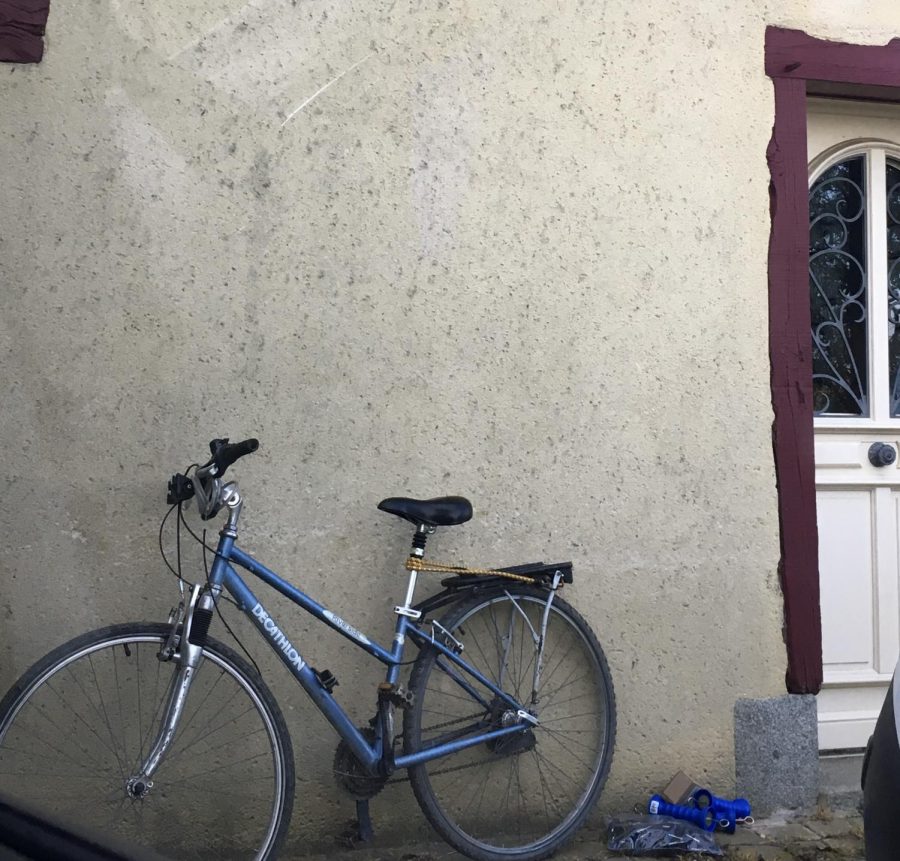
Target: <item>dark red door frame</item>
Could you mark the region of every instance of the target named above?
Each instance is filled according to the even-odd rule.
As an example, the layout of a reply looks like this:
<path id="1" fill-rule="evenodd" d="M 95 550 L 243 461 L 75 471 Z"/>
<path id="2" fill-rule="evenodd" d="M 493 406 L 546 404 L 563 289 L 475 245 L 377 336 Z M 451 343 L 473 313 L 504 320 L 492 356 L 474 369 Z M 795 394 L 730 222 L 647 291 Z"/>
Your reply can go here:
<path id="1" fill-rule="evenodd" d="M 43 38 L 49 11 L 49 0 L 0 0 L 0 62 L 21 63 L 36 63 L 42 60 L 44 49 Z"/>
<path id="2" fill-rule="evenodd" d="M 775 119 L 767 154 L 770 171 L 769 317 L 772 402 L 774 411 L 773 442 L 777 482 L 781 544 L 780 572 L 785 604 L 785 637 L 788 661 L 786 680 L 789 693 L 817 693 L 822 683 L 822 643 L 818 571 L 812 395 L 812 357 L 808 278 L 807 94 L 819 94 L 866 99 L 900 101 L 900 39 L 883 46 L 852 45 L 816 39 L 800 31 L 769 27 L 765 35 L 765 71 L 774 83 Z"/>

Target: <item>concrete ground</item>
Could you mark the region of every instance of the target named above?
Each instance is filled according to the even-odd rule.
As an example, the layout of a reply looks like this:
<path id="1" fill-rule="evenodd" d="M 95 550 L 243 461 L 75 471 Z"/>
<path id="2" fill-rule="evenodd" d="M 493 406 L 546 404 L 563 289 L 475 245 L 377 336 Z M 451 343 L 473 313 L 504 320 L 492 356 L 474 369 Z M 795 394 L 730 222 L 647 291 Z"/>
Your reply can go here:
<path id="1" fill-rule="evenodd" d="M 865 861 L 862 816 L 854 809 L 833 810 L 821 804 L 817 811 L 805 815 L 789 814 L 771 817 L 740 828 L 735 835 L 716 834 L 717 841 L 724 851 L 726 861 Z M 422 841 L 402 846 L 380 846 L 377 837 L 371 846 L 353 848 L 342 846 L 326 853 L 283 856 L 282 861 L 391 861 L 464 861 L 464 857 L 434 839 L 434 835 L 429 833 Z M 633 856 L 607 850 L 605 836 L 585 830 L 575 844 L 555 856 L 560 861 L 629 861 Z M 682 855 L 683 859 L 710 856 Z"/>
<path id="2" fill-rule="evenodd" d="M 863 755 L 857 753 L 826 755 L 820 759 L 819 800 L 817 809 L 803 813 L 791 812 L 760 819 L 749 826 L 741 826 L 734 835 L 716 834 L 716 841 L 723 850 L 726 861 L 865 861 L 861 801 L 860 776 Z M 420 840 L 399 845 L 388 838 L 377 834 L 371 845 L 355 845 L 349 838 L 339 845 L 319 845 L 301 852 L 285 852 L 281 861 L 427 861 L 467 861 L 464 857 L 441 842 L 423 821 Z M 554 857 L 559 861 L 629 861 L 632 856 L 607 850 L 606 836 L 596 827 L 584 829 L 574 844 Z M 685 861 L 689 858 L 712 857 L 693 854 L 678 856 Z M 348 822 L 347 834 L 355 833 L 354 823 Z"/>

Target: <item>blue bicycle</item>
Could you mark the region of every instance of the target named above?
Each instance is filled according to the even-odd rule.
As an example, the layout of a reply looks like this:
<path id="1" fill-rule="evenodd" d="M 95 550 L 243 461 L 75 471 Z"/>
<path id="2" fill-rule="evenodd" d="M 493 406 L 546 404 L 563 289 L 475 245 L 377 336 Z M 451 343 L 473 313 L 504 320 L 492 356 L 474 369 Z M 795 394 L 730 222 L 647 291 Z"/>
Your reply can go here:
<path id="1" fill-rule="evenodd" d="M 339 784 L 357 799 L 370 799 L 405 769 L 423 814 L 441 836 L 461 853 L 480 861 L 538 861 L 558 851 L 584 823 L 605 784 L 614 748 L 615 700 L 605 655 L 587 623 L 558 594 L 572 579 L 571 563 L 483 570 L 441 565 L 425 560 L 426 541 L 436 528 L 462 524 L 472 517 L 471 503 L 461 497 L 383 499 L 378 508 L 409 521 L 414 529 L 405 597 L 397 607 L 393 643 L 385 649 L 236 546 L 243 498 L 236 483 L 223 480 L 227 469 L 239 458 L 258 449 L 256 439 L 236 444 L 214 439 L 209 461 L 169 481 L 169 513 L 178 508 L 178 568 L 182 599 L 165 624 L 136 623 L 111 626 L 81 636 L 55 649 L 25 673 L 0 702 L 0 790 L 74 821 L 177 858 L 275 858 L 286 837 L 294 801 L 295 771 L 292 744 L 281 709 L 254 664 L 208 634 L 222 601 L 231 601 L 251 622 L 338 733 L 333 772 Z M 357 727 L 333 695 L 337 681 L 328 670 L 318 670 L 237 572 L 239 568 L 253 575 L 386 666 L 369 725 Z M 202 582 L 190 585 L 180 574 L 181 507 L 193 498 L 204 521 L 228 512 Z M 443 591 L 414 604 L 417 576 L 422 571 L 444 572 Z M 410 640 L 419 650 L 413 662 L 403 660 Z"/>

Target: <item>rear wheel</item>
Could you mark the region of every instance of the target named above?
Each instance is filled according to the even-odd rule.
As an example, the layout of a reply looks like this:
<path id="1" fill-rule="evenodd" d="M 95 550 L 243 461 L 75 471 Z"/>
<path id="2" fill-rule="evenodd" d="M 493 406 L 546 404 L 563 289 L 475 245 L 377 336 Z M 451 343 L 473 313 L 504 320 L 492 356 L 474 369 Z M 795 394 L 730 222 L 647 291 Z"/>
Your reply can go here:
<path id="1" fill-rule="evenodd" d="M 157 657 L 170 632 L 170 625 L 138 623 L 108 627 L 83 635 L 54 650 L 23 675 L 0 703 L 0 791 L 99 836 L 110 833 L 128 843 L 153 849 L 176 859 L 266 859 L 274 856 L 287 831 L 293 804 L 294 774 L 292 746 L 279 706 L 256 672 L 231 649 L 210 638 L 205 645 L 175 737 L 149 788 L 128 786 L 155 739 L 177 661 L 162 661 Z"/>
<path id="2" fill-rule="evenodd" d="M 409 768 L 411 784 L 423 812 L 440 835 L 461 852 L 480 861 L 533 861 L 550 856 L 570 840 L 589 814 L 607 778 L 613 752 L 616 720 L 614 695 L 607 663 L 598 641 L 582 617 L 564 601 L 555 596 L 549 613 L 539 685 L 533 693 L 537 648 L 548 592 L 514 585 L 508 589 L 476 597 L 451 609 L 440 625 L 464 646 L 463 659 L 537 716 L 538 726 L 496 741 L 482 744 Z M 404 716 L 405 749 L 408 754 L 476 730 L 498 728 L 517 718 L 480 684 L 473 684 L 480 701 L 459 684 L 459 676 L 472 680 L 432 648 L 425 648 L 418 657 L 409 681 L 416 700 Z"/>

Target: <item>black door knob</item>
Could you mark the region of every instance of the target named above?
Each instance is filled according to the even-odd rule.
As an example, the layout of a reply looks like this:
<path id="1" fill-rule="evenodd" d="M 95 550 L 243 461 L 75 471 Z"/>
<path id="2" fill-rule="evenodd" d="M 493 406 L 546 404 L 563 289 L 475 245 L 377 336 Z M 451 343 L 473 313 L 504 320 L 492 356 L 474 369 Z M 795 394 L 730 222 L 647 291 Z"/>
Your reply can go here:
<path id="1" fill-rule="evenodd" d="M 895 447 L 893 445 L 880 442 L 876 442 L 869 447 L 868 454 L 868 458 L 871 464 L 876 467 L 881 467 L 893 464 L 896 460 L 897 455 Z"/>

